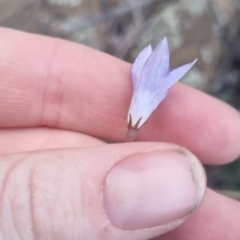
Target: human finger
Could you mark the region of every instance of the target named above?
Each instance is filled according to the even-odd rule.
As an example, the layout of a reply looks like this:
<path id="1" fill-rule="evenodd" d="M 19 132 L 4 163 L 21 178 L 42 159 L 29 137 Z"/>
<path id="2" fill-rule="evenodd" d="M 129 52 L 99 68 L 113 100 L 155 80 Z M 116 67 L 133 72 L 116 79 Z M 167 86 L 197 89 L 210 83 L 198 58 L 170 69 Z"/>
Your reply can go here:
<path id="1" fill-rule="evenodd" d="M 125 141 L 127 130 L 127 114 L 132 91 L 130 75 L 130 65 L 113 57 L 74 43 L 2 29 L 0 33 L 0 46 L 5 46 L 1 49 L 0 58 L 0 127 L 27 127 L 46 126 L 77 131 L 97 137 L 119 141 Z M 138 140 L 159 141 L 172 142 L 184 146 L 194 153 L 203 163 L 214 164 L 226 163 L 236 158 L 240 153 L 239 143 L 240 135 L 240 118 L 239 113 L 223 103 L 207 95 L 182 84 L 178 84 L 171 89 L 165 100 L 155 112 L 148 122 L 139 132 Z"/>
<path id="2" fill-rule="evenodd" d="M 204 194 L 205 186 L 205 176 L 200 163 L 190 152 L 174 145 L 153 143 L 135 143 L 129 144 L 104 145 L 96 147 L 75 149 L 43 151 L 0 156 L 0 194 L 1 207 L 0 222 L 1 236 L 5 239 L 59 239 L 75 239 L 104 240 L 117 239 L 145 240 L 164 233 L 182 224 L 201 202 Z"/>
<path id="3" fill-rule="evenodd" d="M 209 189 L 206 193 L 204 200 L 202 204 L 199 208 L 189 219 L 189 220 L 180 227 L 175 230 L 160 237 L 155 238 L 154 240 L 190 240 L 194 239 L 201 240 L 226 240 L 224 239 L 235 240 L 240 239 L 240 231 L 239 227 L 240 217 L 240 205 L 239 201 L 234 200 L 219 194 L 210 190 Z"/>
<path id="4" fill-rule="evenodd" d="M 61 148 L 72 148 L 89 147 L 96 146 L 104 144 L 104 142 L 90 136 L 83 134 L 71 131 L 49 128 L 40 127 L 38 128 L 32 128 L 10 129 L 0 129 L 0 155 L 20 152 L 24 152 L 41 150 Z"/>

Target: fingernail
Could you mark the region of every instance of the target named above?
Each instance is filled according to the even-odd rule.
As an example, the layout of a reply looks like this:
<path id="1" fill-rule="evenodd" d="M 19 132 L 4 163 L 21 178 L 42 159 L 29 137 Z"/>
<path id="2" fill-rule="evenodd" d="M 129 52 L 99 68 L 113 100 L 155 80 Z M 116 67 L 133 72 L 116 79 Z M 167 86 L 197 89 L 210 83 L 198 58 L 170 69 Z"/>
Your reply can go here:
<path id="1" fill-rule="evenodd" d="M 104 207 L 109 219 L 116 227 L 128 230 L 133 230 L 164 225 L 178 219 L 184 218 L 199 205 L 203 197 L 205 189 L 205 174 L 200 164 L 194 155 L 184 150 L 173 150 L 159 151 L 132 156 L 117 163 L 110 171 L 105 180 L 103 191 Z"/>

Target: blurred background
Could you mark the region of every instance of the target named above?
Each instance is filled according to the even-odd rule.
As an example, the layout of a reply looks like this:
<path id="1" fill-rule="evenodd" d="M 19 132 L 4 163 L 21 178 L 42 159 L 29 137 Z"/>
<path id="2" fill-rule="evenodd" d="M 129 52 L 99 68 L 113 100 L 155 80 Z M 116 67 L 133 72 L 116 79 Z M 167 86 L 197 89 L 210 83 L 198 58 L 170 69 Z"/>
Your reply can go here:
<path id="1" fill-rule="evenodd" d="M 198 58 L 197 64 L 181 81 L 225 101 L 240 111 L 240 0 L 0 0 L 0 26 L 12 28 L 34 33 L 57 37 L 84 44 L 108 53 L 125 60 L 132 62 L 141 49 L 148 44 L 156 45 L 164 36 L 168 36 L 172 58 L 171 66 L 176 67 L 192 60 Z M 240 200 L 240 159 L 226 166 L 206 166 L 209 187 L 216 189 L 225 194 Z"/>

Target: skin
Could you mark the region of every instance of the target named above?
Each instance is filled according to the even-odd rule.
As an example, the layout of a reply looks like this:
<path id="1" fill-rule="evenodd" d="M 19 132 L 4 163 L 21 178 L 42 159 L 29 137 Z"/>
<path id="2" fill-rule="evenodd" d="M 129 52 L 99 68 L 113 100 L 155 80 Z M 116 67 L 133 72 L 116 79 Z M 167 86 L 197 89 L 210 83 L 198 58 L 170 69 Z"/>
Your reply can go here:
<path id="1" fill-rule="evenodd" d="M 117 142 L 125 142 L 127 131 L 126 116 L 130 102 L 132 90 L 130 75 L 130 64 L 105 54 L 77 44 L 55 39 L 23 33 L 6 29 L 0 29 L 0 128 L 0 161 L 1 165 L 0 174 L 2 181 L 0 197 L 3 205 L 4 199 L 9 198 L 11 203 L 18 195 L 25 203 L 32 193 L 36 193 L 36 184 L 18 194 L 17 190 L 14 194 L 8 189 L 16 188 L 16 180 L 20 179 L 23 185 L 38 174 L 38 170 L 48 179 L 55 175 L 58 180 L 58 173 L 69 181 L 72 169 L 78 168 L 81 172 L 81 166 L 90 166 L 92 175 L 107 171 L 103 168 L 109 161 L 108 156 L 127 150 L 136 151 L 140 148 L 149 146 L 142 143 L 115 144 L 111 147 L 96 138 Z M 237 158 L 240 153 L 239 143 L 240 137 L 240 114 L 229 106 L 212 97 L 179 83 L 172 88 L 164 101 L 138 133 L 137 140 L 141 141 L 168 142 L 183 146 L 195 154 L 203 164 L 226 164 Z M 240 203 L 236 201 L 220 195 L 208 189 L 202 204 L 183 225 L 172 231 L 156 238 L 160 240 L 181 240 L 240 239 L 240 230 L 238 226 L 240 218 Z M 57 212 L 51 212 L 52 206 L 48 206 L 47 219 L 35 218 L 33 208 L 12 205 L 8 208 L 4 208 L 4 217 L 0 214 L 0 226 L 7 222 L 14 222 L 14 228 L 0 227 L 2 239 L 66 239 L 71 228 L 63 218 L 58 218 Z M 74 232 L 75 239 L 87 239 L 91 231 L 95 231 L 94 223 L 88 228 L 82 223 L 80 230 Z M 66 231 L 58 232 L 48 227 L 57 221 L 66 227 Z M 96 164 L 95 157 L 102 154 L 106 151 L 106 159 L 101 159 L 103 164 L 97 169 L 92 167 Z M 27 232 L 21 225 L 22 218 L 18 216 L 23 216 L 32 228 Z M 57 194 L 54 190 L 60 188 L 59 181 L 53 179 L 52 194 Z M 109 229 L 115 233 L 115 239 L 125 239 L 122 234 L 114 229 Z M 107 230 L 96 235 L 98 239 L 107 239 Z M 142 235 L 141 239 L 149 239 L 157 235 L 150 231 L 149 235 Z M 90 206 L 83 202 L 82 207 L 86 213 L 90 211 Z M 44 205 L 37 216 L 45 215 L 44 210 L 47 205 Z M 69 176 L 64 169 L 66 164 L 64 158 L 68 163 Z M 134 232 L 128 239 L 138 239 Z M 80 158 L 80 163 L 73 160 L 76 155 Z M 77 215 L 78 210 L 77 206 L 71 203 Z M 151 147 L 158 148 L 158 144 L 154 143 Z M 99 184 L 96 179 L 94 184 Z M 21 211 L 21 215 L 16 212 Z"/>

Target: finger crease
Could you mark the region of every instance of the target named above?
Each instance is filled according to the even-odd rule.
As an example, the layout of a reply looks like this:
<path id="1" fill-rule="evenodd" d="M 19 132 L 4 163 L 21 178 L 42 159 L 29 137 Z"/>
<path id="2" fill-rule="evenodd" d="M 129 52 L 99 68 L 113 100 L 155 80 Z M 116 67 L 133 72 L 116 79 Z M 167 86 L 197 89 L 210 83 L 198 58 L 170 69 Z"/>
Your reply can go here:
<path id="1" fill-rule="evenodd" d="M 42 126 L 54 127 L 58 127 L 59 125 L 61 109 L 62 104 L 63 100 L 63 80 L 61 76 L 58 72 L 59 72 L 57 68 L 56 70 L 55 60 L 58 56 L 61 43 L 59 39 L 53 39 L 52 44 L 52 52 L 48 55 L 50 56 L 48 64 L 47 63 L 48 69 L 45 80 L 44 78 L 43 80 L 44 84 L 43 85 L 42 91 L 40 92 L 41 96 L 41 117 L 40 117 Z"/>

